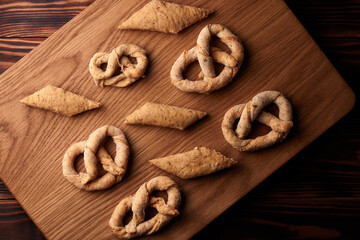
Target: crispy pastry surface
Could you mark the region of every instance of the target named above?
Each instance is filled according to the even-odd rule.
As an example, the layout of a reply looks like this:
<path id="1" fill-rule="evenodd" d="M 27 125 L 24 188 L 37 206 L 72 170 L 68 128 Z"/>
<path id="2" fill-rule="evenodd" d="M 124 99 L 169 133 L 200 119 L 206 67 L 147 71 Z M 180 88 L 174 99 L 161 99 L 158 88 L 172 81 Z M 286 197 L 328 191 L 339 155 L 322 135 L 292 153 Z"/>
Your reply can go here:
<path id="1" fill-rule="evenodd" d="M 129 86 L 140 78 L 145 77 L 144 75 L 148 64 L 148 59 L 146 55 L 146 51 L 142 48 L 136 45 L 130 44 L 123 44 L 113 49 L 111 53 L 101 52 L 95 54 L 90 61 L 89 66 L 89 71 L 93 78 L 96 85 L 102 87 L 106 86 L 125 87 Z M 136 63 L 132 63 L 128 57 L 136 58 Z M 104 70 L 101 68 L 102 64 L 106 64 L 106 69 Z M 117 74 L 119 67 L 121 70 L 120 74 Z"/>
<path id="2" fill-rule="evenodd" d="M 101 107 L 101 103 L 90 100 L 82 96 L 76 94 L 51 85 L 49 85 L 19 101 L 23 103 L 30 106 L 39 108 L 47 110 L 67 116 L 71 116 L 90 110 Z"/>
<path id="3" fill-rule="evenodd" d="M 119 29 L 131 29 L 146 30 L 177 34 L 179 32 L 185 28 L 205 18 L 214 11 L 212 10 L 177 4 L 159 0 L 152 0 L 122 23 L 119 27 Z"/>
<path id="4" fill-rule="evenodd" d="M 183 130 L 190 125 L 207 115 L 207 113 L 200 111 L 179 107 L 172 106 L 168 105 L 148 102 L 140 108 L 136 110 L 125 119 L 125 123 L 128 124 L 153 125 L 153 126 L 168 127 Z"/>
<path id="5" fill-rule="evenodd" d="M 236 36 L 227 28 L 220 24 L 209 24 L 202 29 L 197 40 L 197 46 L 189 50 L 185 50 L 175 62 L 172 67 L 170 74 L 171 83 L 176 87 L 185 92 L 196 92 L 208 94 L 223 87 L 229 83 L 230 83 L 242 64 L 244 56 L 244 50 L 243 46 Z M 183 76 L 183 72 L 186 70 L 187 66 L 198 59 L 201 70 L 198 81 L 187 80 Z M 213 35 L 217 36 L 223 43 L 227 45 L 231 52 L 230 54 L 215 47 L 210 47 L 211 38 Z M 214 66 L 214 62 L 221 63 L 224 67 L 220 74 L 216 76 Z"/>
<path id="6" fill-rule="evenodd" d="M 62 162 L 63 170 L 63 174 L 65 178 L 79 188 L 87 191 L 104 190 L 121 181 L 127 168 L 130 149 L 125 135 L 120 129 L 113 126 L 106 125 L 94 131 L 89 137 L 87 141 L 78 142 L 71 145 L 65 154 Z M 106 136 L 111 136 L 116 146 L 116 154 L 114 160 L 101 145 Z M 84 155 L 84 161 L 86 172 L 82 172 L 78 173 L 75 169 L 75 163 L 76 157 L 83 153 Z M 99 178 L 98 166 L 100 163 L 102 167 L 107 173 Z"/>
<path id="7" fill-rule="evenodd" d="M 254 96 L 252 100 L 247 103 L 234 106 L 227 111 L 223 119 L 222 126 L 222 132 L 227 142 L 240 151 L 254 151 L 271 146 L 272 145 L 285 139 L 293 125 L 292 118 L 292 110 L 290 102 L 285 97 L 283 94 L 277 91 L 265 91 Z M 270 127 L 272 129 L 268 134 L 252 139 L 246 139 L 251 129 L 251 125 L 256 120 Z M 279 118 L 265 111 L 263 108 L 272 103 L 277 105 L 279 109 Z M 234 133 L 233 126 L 236 119 L 240 119 Z"/>
<path id="8" fill-rule="evenodd" d="M 216 172 L 229 167 L 237 163 L 235 160 L 227 157 L 216 151 L 204 147 L 196 148 L 194 150 L 165 157 L 150 160 L 149 162 L 162 169 L 166 171 L 176 175 L 184 179 L 188 179 L 206 175 Z"/>
<path id="9" fill-rule="evenodd" d="M 180 190 L 176 183 L 168 177 L 164 176 L 158 176 L 143 184 L 134 195 L 129 196 L 120 201 L 120 202 L 116 207 L 109 222 L 109 225 L 116 236 L 121 239 L 129 239 L 141 236 L 153 234 L 169 222 L 173 218 L 179 214 L 178 209 L 181 202 L 181 195 Z M 148 207 L 152 207 L 157 209 L 158 213 L 152 218 L 146 221 L 145 221 L 145 209 Z M 161 191 L 166 191 L 168 197 L 166 203 L 163 198 L 150 196 L 151 193 L 156 190 Z M 132 219 L 128 224 L 124 225 L 124 216 L 131 210 L 132 212 Z"/>

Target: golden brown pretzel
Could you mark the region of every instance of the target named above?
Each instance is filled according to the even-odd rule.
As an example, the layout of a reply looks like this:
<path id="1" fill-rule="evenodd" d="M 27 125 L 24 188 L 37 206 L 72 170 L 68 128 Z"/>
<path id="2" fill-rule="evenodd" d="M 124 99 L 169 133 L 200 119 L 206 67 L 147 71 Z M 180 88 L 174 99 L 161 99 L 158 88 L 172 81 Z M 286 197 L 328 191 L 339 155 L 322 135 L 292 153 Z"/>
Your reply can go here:
<path id="1" fill-rule="evenodd" d="M 102 86 L 109 86 L 124 87 L 128 86 L 137 80 L 141 77 L 143 77 L 148 63 L 145 50 L 138 46 L 131 44 L 122 44 L 116 48 L 110 53 L 101 52 L 94 55 L 90 61 L 89 68 L 90 72 L 94 79 L 96 85 Z M 132 63 L 127 56 L 131 57 L 136 58 L 137 62 L 136 65 Z M 105 71 L 101 69 L 101 65 L 107 62 L 107 66 Z M 122 72 L 118 75 L 114 76 L 115 72 L 120 67 Z"/>
<path id="2" fill-rule="evenodd" d="M 94 131 L 89 137 L 87 141 L 78 142 L 71 145 L 64 155 L 63 162 L 63 174 L 67 180 L 71 182 L 76 186 L 87 191 L 101 190 L 106 189 L 119 182 L 120 182 L 126 171 L 130 150 L 125 136 L 121 130 L 115 127 L 106 125 Z M 116 155 L 114 160 L 100 144 L 106 136 L 111 136 L 116 144 Z M 85 173 L 82 172 L 78 173 L 74 167 L 74 163 L 77 156 L 82 153 L 84 153 L 84 160 L 86 171 Z M 98 161 L 107 173 L 98 179 L 98 174 L 97 167 Z"/>
<path id="3" fill-rule="evenodd" d="M 145 235 L 149 235 L 157 231 L 171 220 L 175 216 L 179 215 L 178 209 L 181 202 L 181 195 L 180 190 L 176 183 L 168 177 L 164 176 L 160 176 L 154 178 L 149 181 L 144 183 L 137 191 L 134 196 L 129 196 L 123 199 L 116 207 L 109 222 L 109 225 L 116 236 L 121 239 L 129 239 Z M 157 209 L 158 213 L 152 218 L 146 221 L 145 221 L 145 209 L 149 206 Z M 166 191 L 168 196 L 167 203 L 163 198 L 155 197 L 150 197 L 151 192 L 156 191 L 154 190 Z M 130 222 L 124 226 L 123 219 L 131 209 L 133 213 L 133 216 Z"/>
<path id="4" fill-rule="evenodd" d="M 219 24 L 209 24 L 202 29 L 197 40 L 197 46 L 187 51 L 183 52 L 173 65 L 170 73 L 171 83 L 181 90 L 184 91 L 189 92 L 210 93 L 223 87 L 232 81 L 232 78 L 235 76 L 241 65 L 244 57 L 244 51 L 243 46 L 238 39 L 230 30 Z M 201 71 L 199 75 L 200 80 L 196 81 L 192 81 L 184 78 L 182 74 L 188 65 L 198 59 L 200 65 Z M 224 43 L 228 46 L 232 53 L 229 54 L 217 48 L 210 48 L 211 35 L 216 35 Z M 213 62 L 217 62 L 223 64 L 224 68 L 220 74 L 216 76 Z"/>
<path id="5" fill-rule="evenodd" d="M 290 102 L 285 97 L 283 94 L 277 91 L 264 91 L 253 97 L 253 99 L 246 104 L 242 104 L 234 106 L 227 111 L 222 122 L 222 131 L 226 141 L 232 145 L 235 148 L 241 151 L 253 151 L 268 147 L 285 139 L 293 125 L 292 118 L 292 111 Z M 246 139 L 246 137 L 249 133 L 251 129 L 251 124 L 256 120 L 270 127 L 272 129 L 268 134 L 252 139 Z M 279 118 L 278 118 L 262 109 L 271 103 L 275 103 L 279 109 Z M 233 128 L 235 120 L 240 118 L 240 120 L 234 133 Z"/>

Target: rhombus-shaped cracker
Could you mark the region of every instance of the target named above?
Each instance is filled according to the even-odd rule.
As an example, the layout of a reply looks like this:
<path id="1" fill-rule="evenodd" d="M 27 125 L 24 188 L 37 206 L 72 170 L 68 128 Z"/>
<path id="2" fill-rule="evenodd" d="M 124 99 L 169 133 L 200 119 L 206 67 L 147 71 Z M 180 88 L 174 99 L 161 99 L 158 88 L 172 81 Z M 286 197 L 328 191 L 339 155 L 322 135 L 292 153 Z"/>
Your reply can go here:
<path id="1" fill-rule="evenodd" d="M 100 107 L 101 103 L 90 100 L 82 96 L 64 90 L 50 85 L 48 85 L 42 89 L 26 97 L 20 101 L 25 104 L 34 107 L 40 108 L 62 114 L 67 116 L 71 116 L 93 109 Z"/>
<path id="2" fill-rule="evenodd" d="M 171 3 L 159 0 L 152 0 L 142 8 L 131 16 L 119 26 L 119 29 L 133 29 L 144 30 L 157 31 L 167 33 L 172 33 L 176 34 L 185 28 L 205 18 L 214 11 L 211 10 L 190 6 Z"/>
<path id="3" fill-rule="evenodd" d="M 216 172 L 229 167 L 237 163 L 234 159 L 226 157 L 220 153 L 205 147 L 196 147 L 194 150 L 165 157 L 151 160 L 149 162 L 162 169 L 166 171 L 176 175 L 181 178 L 188 179 L 206 175 Z"/>
<path id="4" fill-rule="evenodd" d="M 136 110 L 125 119 L 125 123 L 127 124 L 154 125 L 152 126 L 168 127 L 183 130 L 188 126 L 192 124 L 208 114 L 205 112 L 184 108 L 167 105 L 148 102 L 140 108 Z"/>

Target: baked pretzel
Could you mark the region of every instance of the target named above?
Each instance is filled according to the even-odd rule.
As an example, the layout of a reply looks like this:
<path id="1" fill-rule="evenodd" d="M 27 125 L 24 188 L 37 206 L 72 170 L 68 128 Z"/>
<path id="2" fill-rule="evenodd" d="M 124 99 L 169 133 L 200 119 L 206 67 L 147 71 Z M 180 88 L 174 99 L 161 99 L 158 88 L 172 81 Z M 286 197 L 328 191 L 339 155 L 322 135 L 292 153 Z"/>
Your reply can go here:
<path id="1" fill-rule="evenodd" d="M 232 145 L 235 148 L 241 151 L 253 151 L 268 147 L 285 139 L 293 125 L 292 118 L 292 111 L 290 102 L 285 97 L 283 94 L 277 91 L 265 91 L 254 96 L 252 100 L 245 104 L 236 105 L 228 110 L 225 115 L 222 122 L 222 131 L 226 141 Z M 251 129 L 251 124 L 256 120 L 270 127 L 272 129 L 268 134 L 252 139 L 246 139 Z M 279 118 L 278 118 L 262 109 L 271 103 L 275 103 L 279 109 Z M 240 120 L 234 133 L 233 127 L 235 120 L 240 118 Z"/>
<path id="2" fill-rule="evenodd" d="M 96 85 L 101 87 L 106 86 L 126 87 L 136 81 L 141 77 L 143 77 L 148 63 L 145 50 L 138 46 L 131 44 L 123 44 L 112 50 L 112 53 L 100 52 L 95 54 L 90 61 L 89 68 L 91 75 L 92 75 Z M 137 62 L 136 65 L 132 63 L 127 56 L 131 57 L 136 58 Z M 114 76 L 115 72 L 120 67 L 122 72 L 118 75 Z M 107 64 L 106 71 L 102 70 L 101 65 L 105 63 Z"/>
<path id="3" fill-rule="evenodd" d="M 183 52 L 173 65 L 170 73 L 171 83 L 182 91 L 189 92 L 210 93 L 223 87 L 232 81 L 232 78 L 235 76 L 241 65 L 244 57 L 244 51 L 243 46 L 239 41 L 236 35 L 233 34 L 230 30 L 219 24 L 209 24 L 202 29 L 197 40 L 197 46 Z M 194 62 L 198 59 L 201 70 L 198 81 L 192 81 L 184 78 L 182 74 L 190 63 Z M 216 35 L 222 42 L 228 46 L 232 53 L 229 54 L 215 47 L 210 48 L 211 35 Z M 220 74 L 216 76 L 213 62 L 221 63 L 224 67 Z"/>
<path id="4" fill-rule="evenodd" d="M 96 130 L 90 135 L 88 140 L 72 144 L 66 152 L 63 159 L 63 174 L 67 180 L 74 184 L 77 187 L 88 191 L 101 190 L 106 189 L 119 182 L 120 182 L 125 173 L 127 167 L 130 150 L 127 140 L 123 132 L 118 128 L 106 125 Z M 111 136 L 116 144 L 116 155 L 114 161 L 105 149 L 100 145 L 106 136 Z M 84 152 L 84 161 L 86 172 L 82 172 L 78 173 L 74 168 L 74 164 L 76 157 Z M 98 171 L 97 167 L 99 161 L 102 167 L 107 173 L 98 179 Z"/>
<path id="5" fill-rule="evenodd" d="M 164 176 L 158 176 L 143 184 L 132 197 L 132 195 L 125 198 L 117 205 L 113 213 L 109 222 L 109 225 L 116 236 L 121 239 L 129 239 L 145 235 L 149 235 L 157 231 L 171 220 L 175 216 L 179 215 L 178 209 L 181 202 L 181 195 L 180 190 L 176 183 L 168 177 Z M 145 209 L 150 206 L 157 209 L 158 213 L 152 218 L 144 222 L 145 218 Z M 166 203 L 163 198 L 155 197 L 150 197 L 150 195 L 154 190 L 166 191 L 168 198 Z M 133 214 L 131 220 L 128 224 L 124 226 L 123 221 L 125 214 L 131 210 Z"/>

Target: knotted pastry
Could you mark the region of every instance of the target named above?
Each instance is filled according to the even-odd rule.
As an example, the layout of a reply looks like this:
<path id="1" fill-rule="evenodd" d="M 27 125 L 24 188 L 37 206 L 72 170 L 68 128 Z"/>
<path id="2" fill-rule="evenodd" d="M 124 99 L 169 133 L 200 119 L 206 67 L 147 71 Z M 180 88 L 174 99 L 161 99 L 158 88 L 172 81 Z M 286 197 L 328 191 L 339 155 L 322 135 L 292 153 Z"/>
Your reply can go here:
<path id="1" fill-rule="evenodd" d="M 121 239 L 129 239 L 145 235 L 149 235 L 155 232 L 168 223 L 171 219 L 179 214 L 178 209 L 181 202 L 181 195 L 180 190 L 176 183 L 168 177 L 164 176 L 160 176 L 154 178 L 149 181 L 144 183 L 137 191 L 134 196 L 129 196 L 123 199 L 116 207 L 109 222 L 109 225 L 116 236 Z M 156 208 L 158 212 L 154 217 L 146 221 L 145 221 L 145 208 L 150 207 Z M 168 198 L 166 203 L 163 198 L 155 197 L 150 197 L 150 195 L 154 190 L 162 191 L 166 191 Z M 131 209 L 132 213 L 132 219 L 128 224 L 124 226 L 123 220 L 125 216 Z"/>
<path id="2" fill-rule="evenodd" d="M 189 92 L 210 93 L 221 88 L 230 83 L 238 71 L 242 63 L 244 56 L 244 51 L 243 46 L 238 39 L 230 30 L 219 24 L 209 24 L 202 29 L 197 40 L 197 46 L 183 52 L 173 65 L 170 73 L 171 83 L 182 91 Z M 188 65 L 198 59 L 201 70 L 198 81 L 192 81 L 184 78 L 182 73 L 185 71 Z M 228 46 L 232 53 L 229 54 L 215 47 L 210 48 L 211 35 L 216 35 L 222 42 Z M 213 62 L 221 63 L 224 67 L 220 74 L 216 76 Z"/>
<path id="3" fill-rule="evenodd" d="M 39 108 L 47 110 L 64 115 L 70 117 L 77 114 L 100 107 L 101 103 L 90 100 L 82 96 L 76 94 L 51 85 L 48 85 L 40 90 L 20 100 L 20 102 L 30 106 Z"/>
<path id="4" fill-rule="evenodd" d="M 95 54 L 90 61 L 89 68 L 91 74 L 97 86 L 109 86 L 124 87 L 128 86 L 139 79 L 139 78 L 143 77 L 148 63 L 148 61 L 145 50 L 138 46 L 131 44 L 123 44 L 112 50 L 112 53 L 100 52 Z M 136 58 L 137 63 L 133 64 L 128 57 Z M 114 75 L 119 67 L 121 68 L 121 73 L 118 75 Z M 102 64 L 107 64 L 105 72 L 101 67 Z"/>
<path id="5" fill-rule="evenodd" d="M 78 142 L 71 145 L 64 155 L 63 162 L 63 174 L 67 180 L 74 184 L 77 187 L 88 191 L 101 190 L 106 189 L 119 182 L 120 182 L 125 173 L 127 167 L 130 150 L 127 140 L 124 134 L 120 129 L 113 126 L 106 125 L 94 131 L 89 137 L 87 141 Z M 101 145 L 106 136 L 111 136 L 116 146 L 116 155 L 114 161 L 105 149 Z M 84 161 L 86 172 L 82 172 L 78 173 L 74 168 L 74 164 L 76 157 L 84 152 Z M 102 167 L 107 173 L 99 178 L 98 177 L 99 174 L 96 166 L 100 163 Z"/>
<path id="6" fill-rule="evenodd" d="M 230 167 L 237 163 L 234 159 L 226 157 L 220 153 L 205 147 L 196 147 L 194 150 L 186 152 L 160 158 L 150 160 L 149 162 L 162 169 L 166 171 L 176 175 L 181 178 L 188 179 L 207 175 L 221 170 Z"/>
<path id="7" fill-rule="evenodd" d="M 205 112 L 184 108 L 167 105 L 148 102 L 140 108 L 136 110 L 125 119 L 125 123 L 128 124 L 153 125 L 153 126 L 168 127 L 183 130 L 188 126 L 199 120 L 208 114 Z"/>
<path id="8" fill-rule="evenodd" d="M 176 34 L 185 28 L 205 18 L 214 11 L 211 10 L 178 4 L 168 2 L 159 0 L 153 0 L 148 3 L 142 8 L 136 12 L 119 26 L 119 29 L 134 29 L 154 31 Z"/>
<path id="9" fill-rule="evenodd" d="M 235 148 L 241 151 L 253 151 L 268 147 L 285 139 L 293 125 L 292 118 L 292 110 L 290 102 L 285 97 L 283 94 L 277 91 L 265 91 L 254 96 L 252 100 L 245 104 L 236 105 L 228 110 L 225 115 L 222 124 L 222 131 L 226 141 L 232 145 Z M 251 124 L 256 120 L 270 127 L 272 129 L 268 134 L 252 139 L 246 139 L 246 137 L 249 133 L 251 129 Z M 263 110 L 263 108 L 272 103 L 277 105 L 279 109 L 279 118 Z M 240 120 L 234 133 L 233 127 L 235 120 L 240 118 Z"/>

